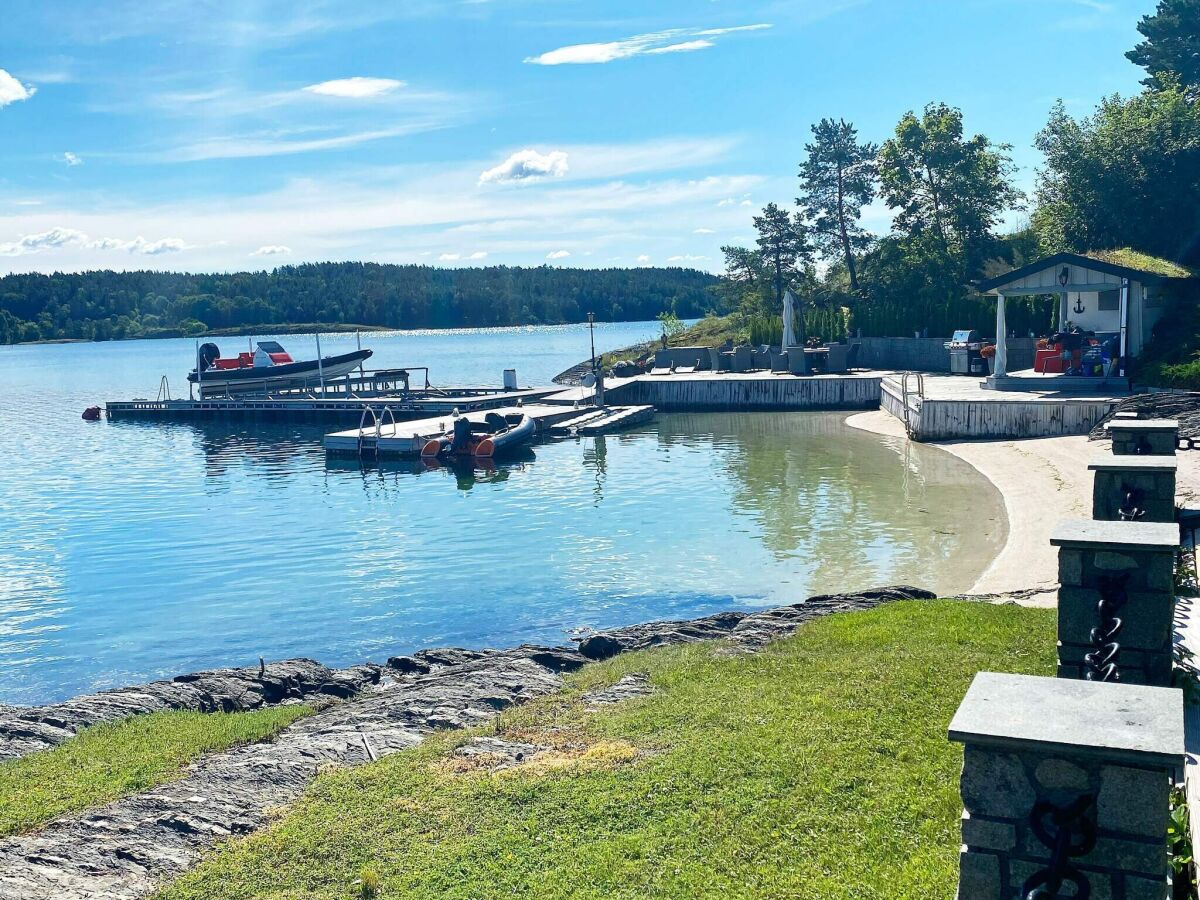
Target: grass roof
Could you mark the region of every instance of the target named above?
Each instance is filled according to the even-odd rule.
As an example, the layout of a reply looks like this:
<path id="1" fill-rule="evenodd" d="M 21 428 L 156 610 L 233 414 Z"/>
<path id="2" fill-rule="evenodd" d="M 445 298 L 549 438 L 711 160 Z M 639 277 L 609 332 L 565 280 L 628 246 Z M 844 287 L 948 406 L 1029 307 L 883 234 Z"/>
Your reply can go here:
<path id="1" fill-rule="evenodd" d="M 1176 278 L 1186 278 L 1197 277 L 1197 272 L 1172 261 L 1134 250 L 1129 247 L 1110 250 L 1090 251 L 1081 254 L 1087 257 L 1111 264 L 1138 270 L 1165 277 Z"/>

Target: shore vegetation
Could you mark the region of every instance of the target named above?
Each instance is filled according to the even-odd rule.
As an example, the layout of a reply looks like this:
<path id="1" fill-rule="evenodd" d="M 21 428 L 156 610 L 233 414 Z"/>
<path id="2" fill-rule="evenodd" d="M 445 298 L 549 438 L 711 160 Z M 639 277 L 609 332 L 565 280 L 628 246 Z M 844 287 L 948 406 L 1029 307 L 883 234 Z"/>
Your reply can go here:
<path id="1" fill-rule="evenodd" d="M 229 843 L 160 894 L 160 900 L 239 900 L 272 897 L 342 898 L 357 895 L 370 872 L 373 896 L 414 898 L 525 897 L 597 898 L 774 896 L 802 898 L 924 898 L 952 895 L 956 884 L 961 750 L 946 740 L 946 728 L 973 675 L 981 669 L 1053 674 L 1054 611 L 956 601 L 898 602 L 869 611 L 836 615 L 806 624 L 796 635 L 751 655 L 729 656 L 718 646 L 665 647 L 621 656 L 576 672 L 565 692 L 504 713 L 495 726 L 478 733 L 449 733 L 368 766 L 323 774 L 285 818 L 256 835 Z M 484 756 L 456 755 L 455 749 L 481 735 L 542 747 L 506 769 Z M 583 695 L 634 673 L 648 675 L 654 693 L 612 705 L 591 704 Z"/>
<path id="2" fill-rule="evenodd" d="M 306 705 L 291 705 L 237 713 L 208 713 L 177 711 L 146 714 L 88 728 L 56 748 L 0 763 L 0 837 L 30 831 L 62 815 L 93 808 L 131 794 L 149 789 L 179 777 L 186 765 L 202 755 L 270 739 L 283 728 L 313 711 Z"/>

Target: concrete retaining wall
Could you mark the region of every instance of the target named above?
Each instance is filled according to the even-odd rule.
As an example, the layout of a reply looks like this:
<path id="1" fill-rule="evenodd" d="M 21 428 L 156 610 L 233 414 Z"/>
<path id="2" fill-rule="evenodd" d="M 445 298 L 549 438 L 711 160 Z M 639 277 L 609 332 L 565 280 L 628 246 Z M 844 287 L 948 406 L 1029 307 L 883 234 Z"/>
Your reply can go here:
<path id="1" fill-rule="evenodd" d="M 862 344 L 856 365 L 864 368 L 906 371 L 950 372 L 950 356 L 944 345 L 947 338 L 862 337 L 852 339 L 852 343 Z M 1008 371 L 1032 368 L 1034 356 L 1035 340 L 1028 338 L 1013 338 L 1008 341 Z"/>

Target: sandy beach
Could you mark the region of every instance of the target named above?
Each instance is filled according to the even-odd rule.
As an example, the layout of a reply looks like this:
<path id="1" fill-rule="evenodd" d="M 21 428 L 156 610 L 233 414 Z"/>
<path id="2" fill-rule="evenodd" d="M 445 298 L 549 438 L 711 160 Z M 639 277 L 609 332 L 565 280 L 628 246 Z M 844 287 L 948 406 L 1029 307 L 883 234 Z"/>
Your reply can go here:
<path id="1" fill-rule="evenodd" d="M 940 442 L 932 444 L 970 463 L 996 486 L 1003 496 L 1008 520 L 1008 534 L 1005 546 L 972 587 L 972 595 L 995 595 L 998 600 L 1011 599 L 1026 605 L 1052 606 L 1056 603 L 1057 573 L 1057 552 L 1049 543 L 1050 534 L 1062 520 L 1091 517 L 1092 475 L 1086 465 L 1093 456 L 1110 448 L 1107 441 L 1089 441 L 1085 434 L 1021 440 Z M 1200 458 L 1195 454 L 1179 454 L 1177 501 L 1181 506 L 1200 506 Z M 904 437 L 903 423 L 881 410 L 853 415 L 846 420 L 850 426 L 885 435 Z"/>

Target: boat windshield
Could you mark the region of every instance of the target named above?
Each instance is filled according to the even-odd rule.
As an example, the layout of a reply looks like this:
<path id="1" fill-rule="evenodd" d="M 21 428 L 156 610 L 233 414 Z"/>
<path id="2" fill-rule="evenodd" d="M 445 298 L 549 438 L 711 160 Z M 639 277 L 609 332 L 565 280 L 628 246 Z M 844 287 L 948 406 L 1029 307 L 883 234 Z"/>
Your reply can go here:
<path id="1" fill-rule="evenodd" d="M 272 341 L 261 341 L 256 343 L 260 349 L 267 353 L 282 353 L 286 352 L 282 346 L 278 342 Z"/>

